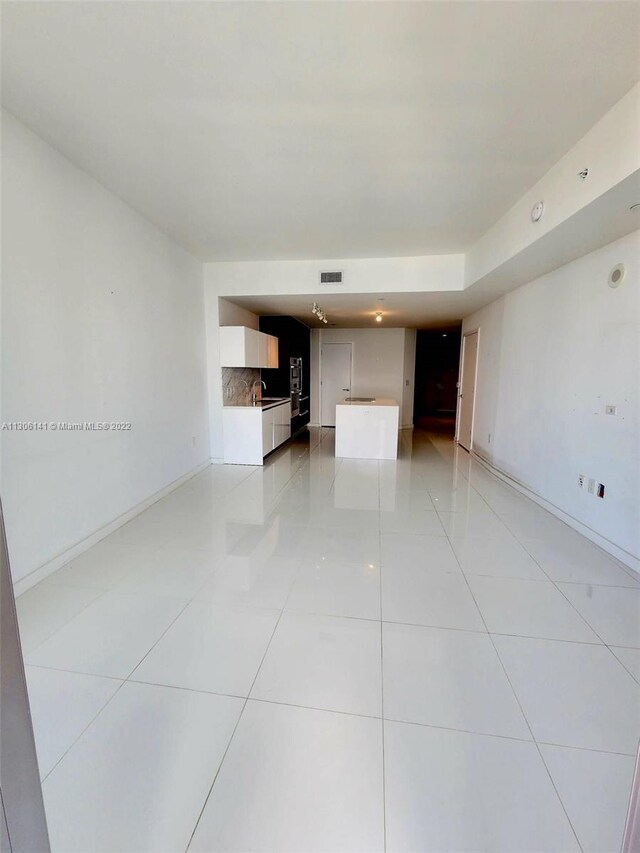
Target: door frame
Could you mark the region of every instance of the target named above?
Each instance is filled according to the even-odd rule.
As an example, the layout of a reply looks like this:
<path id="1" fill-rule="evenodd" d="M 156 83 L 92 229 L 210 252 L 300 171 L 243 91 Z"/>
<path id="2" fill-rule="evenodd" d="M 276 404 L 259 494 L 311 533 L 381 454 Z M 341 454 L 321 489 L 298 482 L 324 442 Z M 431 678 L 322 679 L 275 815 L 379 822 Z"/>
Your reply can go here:
<path id="1" fill-rule="evenodd" d="M 36 853 L 49 853 L 50 849 L 32 722 L 19 630 L 2 507 L 0 502 L 0 634 L 2 649 L 2 669 L 0 675 L 0 703 L 2 710 L 0 721 L 0 760 L 2 767 L 0 782 L 0 847 L 16 853 L 27 850 Z"/>
<path id="2" fill-rule="evenodd" d="M 463 332 L 460 354 L 460 359 L 456 413 L 455 443 L 462 447 L 459 442 L 461 403 L 464 379 L 464 361 L 466 342 L 466 338 L 477 333 L 476 361 L 475 365 L 474 386 L 474 395 L 471 416 L 471 434 L 468 451 L 470 454 L 473 449 L 473 435 L 475 419 L 477 381 L 481 331 L 479 326 Z"/>
<path id="3" fill-rule="evenodd" d="M 323 342 L 321 331 L 319 345 L 319 417 L 320 427 L 324 426 L 323 425 L 323 351 L 324 347 L 338 345 L 345 346 L 349 346 L 350 350 L 349 384 L 351 389 L 350 393 L 353 393 L 353 341 L 339 341 Z"/>

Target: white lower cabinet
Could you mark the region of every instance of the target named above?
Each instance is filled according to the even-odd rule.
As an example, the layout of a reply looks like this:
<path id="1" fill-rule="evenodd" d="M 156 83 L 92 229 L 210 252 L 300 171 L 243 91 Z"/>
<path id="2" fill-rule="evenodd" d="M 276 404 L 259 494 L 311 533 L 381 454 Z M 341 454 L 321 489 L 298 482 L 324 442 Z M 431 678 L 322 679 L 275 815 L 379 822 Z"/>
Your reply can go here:
<path id="1" fill-rule="evenodd" d="M 275 448 L 274 437 L 275 413 L 278 407 L 267 410 L 262 413 L 262 456 L 264 457 Z"/>
<path id="2" fill-rule="evenodd" d="M 289 403 L 270 410 L 274 414 L 273 425 L 273 450 L 286 441 L 291 435 L 291 404 Z"/>
<path id="3" fill-rule="evenodd" d="M 223 407 L 224 462 L 231 464 L 262 465 L 265 456 L 289 438 L 291 434 L 291 403 L 287 402 L 265 410 L 258 407 Z"/>

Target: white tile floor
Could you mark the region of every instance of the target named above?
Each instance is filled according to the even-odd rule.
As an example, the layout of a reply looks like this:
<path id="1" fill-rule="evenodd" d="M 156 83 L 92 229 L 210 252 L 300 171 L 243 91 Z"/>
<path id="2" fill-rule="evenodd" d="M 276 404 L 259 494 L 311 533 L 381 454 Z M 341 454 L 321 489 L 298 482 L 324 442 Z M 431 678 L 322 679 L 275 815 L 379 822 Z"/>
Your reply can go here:
<path id="1" fill-rule="evenodd" d="M 619 851 L 640 726 L 640 580 L 604 553 L 487 472 L 444 436 L 404 432 L 398 462 L 335 460 L 332 431 L 315 431 L 276 452 L 263 469 L 214 465 L 17 600 L 53 853 L 105 851 L 479 851 Z"/>

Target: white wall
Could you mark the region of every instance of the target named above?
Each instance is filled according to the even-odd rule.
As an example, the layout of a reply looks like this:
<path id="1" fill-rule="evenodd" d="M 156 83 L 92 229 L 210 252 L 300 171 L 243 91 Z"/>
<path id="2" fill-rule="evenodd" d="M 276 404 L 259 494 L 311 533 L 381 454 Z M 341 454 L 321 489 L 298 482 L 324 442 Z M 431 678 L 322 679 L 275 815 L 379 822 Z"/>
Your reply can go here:
<path id="1" fill-rule="evenodd" d="M 2 432 L 2 491 L 14 580 L 23 578 L 209 459 L 201 264 L 108 191 L 7 114 L 3 115 L 2 159 L 3 245 L 2 410 L 4 421 L 130 421 L 133 429 L 123 432 Z"/>
<path id="2" fill-rule="evenodd" d="M 411 257 L 294 260 L 288 261 L 223 262 L 204 263 L 205 287 L 210 288 L 223 297 L 243 296 L 263 294 L 267 295 L 335 293 L 361 293 L 395 291 L 449 291 L 463 289 L 464 254 Z M 343 270 L 343 285 L 319 285 L 320 270 Z"/>
<path id="3" fill-rule="evenodd" d="M 225 299 L 220 298 L 218 304 L 219 326 L 244 326 L 255 330 L 259 330 L 259 317 L 254 313 Z"/>
<path id="4" fill-rule="evenodd" d="M 413 422 L 414 401 L 415 385 L 415 369 L 416 351 L 417 331 L 414 329 L 405 329 L 404 346 L 403 377 L 403 383 L 402 406 L 400 420 L 401 427 L 413 427 Z"/>
<path id="5" fill-rule="evenodd" d="M 349 342 L 353 344 L 352 386 L 351 391 L 352 396 L 366 396 L 389 397 L 398 401 L 402 414 L 409 413 L 407 425 L 411 425 L 413 400 L 411 397 L 411 412 L 403 406 L 405 383 L 405 329 L 400 328 L 390 329 L 368 329 L 324 329 L 312 332 L 311 407 L 311 423 L 319 423 L 319 388 L 320 372 L 318 364 L 323 343 Z M 411 388 L 413 394 L 413 371 L 409 377 Z"/>
<path id="6" fill-rule="evenodd" d="M 480 328 L 478 375 L 473 440 L 474 450 L 489 459 L 493 464 L 624 552 L 631 564 L 640 557 L 640 274 L 640 232 L 636 232 L 516 290 L 464 320 L 463 331 Z M 606 484 L 605 498 L 600 500 L 577 487 L 579 473 Z M 607 287 L 607 276 L 614 263 L 626 263 L 627 277 L 616 290 Z M 616 417 L 604 415 L 607 403 L 619 407 Z"/>

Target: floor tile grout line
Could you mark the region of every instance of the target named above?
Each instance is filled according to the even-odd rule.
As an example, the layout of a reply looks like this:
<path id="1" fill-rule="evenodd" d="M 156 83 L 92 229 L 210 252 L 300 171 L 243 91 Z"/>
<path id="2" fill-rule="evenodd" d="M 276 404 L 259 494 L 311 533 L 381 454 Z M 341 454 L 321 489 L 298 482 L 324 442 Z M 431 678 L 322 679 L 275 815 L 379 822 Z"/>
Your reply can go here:
<path id="1" fill-rule="evenodd" d="M 55 672 L 67 673 L 94 678 L 106 679 L 109 680 L 123 682 L 127 680 L 124 676 L 115 676 L 103 674 L 99 674 L 82 670 L 69 669 L 58 666 L 53 666 L 41 664 L 25 663 L 25 669 L 40 669 L 49 670 Z"/>
<path id="2" fill-rule="evenodd" d="M 227 745 L 219 764 L 208 792 L 206 796 L 184 852 L 188 851 L 213 791 L 217 780 L 221 771 L 239 725 L 251 696 L 251 694 L 274 637 L 284 612 L 284 608 L 282 608 L 272 631 L 265 649 L 250 686 Z"/>
<path id="3" fill-rule="evenodd" d="M 128 674 L 125 679 L 128 681 L 133 674 L 142 664 L 147 657 L 164 637 L 171 628 L 183 614 L 190 605 L 192 600 L 187 601 L 174 618 L 166 627 L 158 637 L 151 647 L 147 651 Z"/>
<path id="4" fill-rule="evenodd" d="M 509 575 L 500 575 L 483 572 L 468 572 L 473 577 L 489 577 L 502 580 L 525 581 L 536 583 L 557 583 L 575 586 L 594 586 L 606 589 L 620 589 L 640 592 L 640 587 L 630 586 L 624 586 L 617 584 L 593 583 L 594 582 L 554 580 L 551 577 L 537 578 Z M 540 565 L 536 563 L 539 568 L 544 571 Z"/>
<path id="5" fill-rule="evenodd" d="M 594 547 L 601 551 L 604 556 L 611 561 L 626 574 L 632 580 L 638 581 L 640 579 L 637 574 L 628 566 L 602 548 L 596 543 L 586 537 L 574 528 L 548 510 L 538 504 L 526 495 L 518 491 L 508 484 L 503 483 L 508 489 L 511 495 L 515 494 L 521 499 L 525 500 L 527 505 L 532 504 L 535 508 L 566 527 L 571 533 L 575 534 L 582 539 L 586 539 Z M 511 529 L 509 525 L 483 495 L 481 495 L 487 504 L 509 530 L 519 543 L 530 555 L 535 560 L 526 547 L 524 543 L 523 539 L 528 540 L 542 538 L 546 537 L 521 537 Z M 489 476 L 495 478 L 493 474 L 485 468 Z"/>
<path id="6" fill-rule="evenodd" d="M 488 629 L 486 622 L 460 562 L 458 561 L 467 586 L 485 626 L 496 655 L 499 661 L 505 676 L 531 735 L 532 740 L 554 790 L 558 801 L 563 811 L 580 850 L 582 851 L 583 849 L 575 829 L 566 808 L 550 772 L 534 733 L 533 729 L 529 721 L 513 684 L 494 640 Z M 450 539 L 448 536 L 450 546 L 453 551 Z"/>
<path id="7" fill-rule="evenodd" d="M 28 651 L 23 649 L 24 663 L 28 664 L 27 658 L 32 654 L 39 650 L 42 645 L 50 640 L 60 631 L 76 618 L 89 608 L 93 604 L 106 595 L 110 590 L 105 591 L 100 591 L 98 595 L 80 609 L 44 639 Z M 18 632 L 20 635 L 20 616 L 18 613 Z M 48 585 L 50 586 L 57 587 L 57 585 Z M 84 587 L 82 589 L 88 589 L 90 588 Z"/>
<path id="8" fill-rule="evenodd" d="M 542 571 L 547 577 L 550 582 L 569 604 L 588 628 L 599 638 L 603 645 L 606 645 L 605 641 L 598 632 L 579 611 L 573 602 L 568 597 L 562 589 L 560 589 L 557 582 L 551 578 L 546 570 L 530 551 L 529 552 L 524 543 L 520 538 L 516 536 L 516 539 Z"/>
<path id="9" fill-rule="evenodd" d="M 490 510 L 499 518 L 508 530 L 511 535 L 520 546 L 528 555 L 544 574 L 548 580 L 571 606 L 584 623 L 600 640 L 603 645 L 607 644 L 595 629 L 579 611 L 573 603 L 558 586 L 556 581 L 552 578 L 541 564 L 527 548 L 522 538 L 509 528 L 486 499 L 482 496 Z M 450 537 L 448 536 L 451 547 L 453 548 Z M 463 572 L 462 564 L 459 562 L 460 567 Z M 628 587 L 621 587 L 626 589 Z"/>
<path id="10" fill-rule="evenodd" d="M 620 664 L 629 674 L 638 685 L 640 685 L 640 675 L 635 675 L 628 666 L 617 656 L 613 650 L 615 648 L 626 648 L 628 647 L 608 646 L 609 649 Z M 638 649 L 630 649 L 634 651 L 638 651 Z"/>
<path id="11" fill-rule="evenodd" d="M 599 545 L 562 519 L 535 501 L 506 482 L 501 480 L 487 467 L 487 463 L 481 461 L 479 463 L 486 473 L 508 488 L 510 495 L 516 495 L 531 504 L 557 522 L 561 524 L 573 533 L 586 540 L 593 546 L 603 553 L 605 557 L 611 560 L 620 568 L 634 580 L 638 580 L 638 573 L 624 563 Z M 531 539 L 535 539 L 538 537 L 525 537 Z M 574 520 L 580 523 L 578 518 Z"/>
<path id="12" fill-rule="evenodd" d="M 220 773 L 226 757 L 242 717 L 248 701 L 248 697 L 245 698 L 237 719 L 232 731 L 228 742 L 219 763 L 210 786 L 191 833 L 185 849 L 185 853 L 189 850 L 200 821 L 208 803 L 214 787 Z"/>
<path id="13" fill-rule="evenodd" d="M 93 725 L 103 712 L 111 703 L 119 693 L 127 682 L 123 679 L 114 692 L 99 709 L 73 741 L 41 780 L 41 786 L 56 769 L 64 759 L 76 745 L 85 734 Z"/>
<path id="14" fill-rule="evenodd" d="M 462 733 L 482 737 L 504 739 L 529 744 L 534 743 L 534 739 L 477 730 L 447 726 L 407 719 L 358 713 L 339 709 L 306 705 L 261 697 L 254 697 L 231 693 L 188 687 L 160 682 L 132 678 L 126 682 L 122 681 L 121 686 L 127 683 L 131 684 L 155 687 L 181 692 L 194 693 L 206 696 L 214 696 L 222 698 L 238 699 L 244 702 L 255 702 L 318 712 L 388 722 Z M 617 755 L 631 758 L 635 757 L 635 752 L 626 753 L 617 751 L 598 749 L 579 745 L 546 741 L 537 741 L 542 745 L 609 755 Z M 86 673 L 77 673 L 67 670 L 54 670 L 58 671 L 84 675 Z M 101 679 L 107 676 L 93 676 Z M 114 681 L 120 679 L 109 678 Z"/>
<path id="15" fill-rule="evenodd" d="M 380 462 L 378 462 L 378 530 L 379 581 L 380 647 L 381 704 L 381 737 L 382 759 L 382 807 L 383 829 L 383 849 L 386 853 L 387 847 L 387 827 L 386 814 L 387 810 L 386 799 L 385 728 L 384 683 L 384 652 L 383 629 L 382 590 L 382 537 L 380 513 L 381 505 Z"/>

